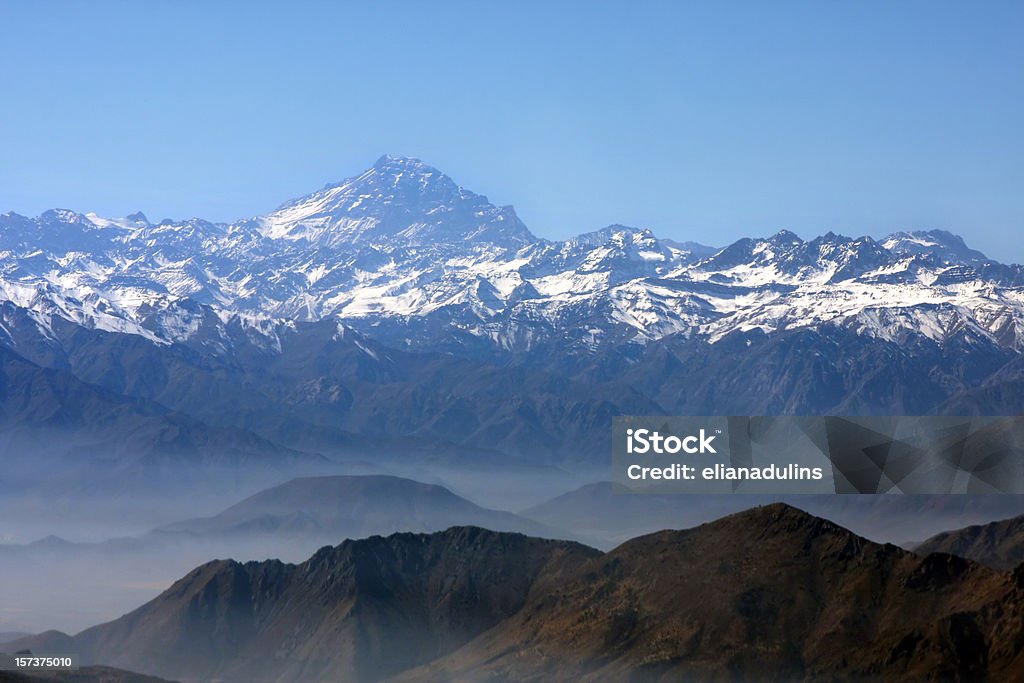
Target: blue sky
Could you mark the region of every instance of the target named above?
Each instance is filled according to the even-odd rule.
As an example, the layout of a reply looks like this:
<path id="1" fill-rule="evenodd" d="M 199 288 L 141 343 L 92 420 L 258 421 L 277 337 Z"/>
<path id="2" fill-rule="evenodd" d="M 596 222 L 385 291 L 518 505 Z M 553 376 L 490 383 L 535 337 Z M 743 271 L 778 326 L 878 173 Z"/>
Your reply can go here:
<path id="1" fill-rule="evenodd" d="M 264 212 L 285 200 L 361 171 L 383 153 L 420 157 L 499 204 L 512 204 L 535 233 L 554 239 L 616 222 L 651 227 L 660 235 L 715 244 L 787 228 L 807 237 L 827 231 L 879 235 L 896 229 L 943 228 L 962 234 L 973 245 L 1003 259 L 1024 261 L 1024 2 L 915 2 L 463 2 L 265 3 L 176 1 L 61 3 L 0 1 L 0 209 L 33 215 L 55 206 L 119 216 L 141 209 L 152 218 L 201 216 L 223 221 Z"/>

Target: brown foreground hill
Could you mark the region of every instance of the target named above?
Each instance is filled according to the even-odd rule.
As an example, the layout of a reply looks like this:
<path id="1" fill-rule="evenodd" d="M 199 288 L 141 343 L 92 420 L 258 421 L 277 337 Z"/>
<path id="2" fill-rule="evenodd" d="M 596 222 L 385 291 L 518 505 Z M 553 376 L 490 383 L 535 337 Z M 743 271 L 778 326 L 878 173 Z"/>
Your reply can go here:
<path id="1" fill-rule="evenodd" d="M 524 681 L 635 680 L 793 681 L 798 680 L 1024 680 L 1024 575 L 997 572 L 960 558 L 942 554 L 920 557 L 890 545 L 873 544 L 833 524 L 778 503 L 745 512 L 687 531 L 666 531 L 636 539 L 582 566 L 572 578 L 533 600 L 515 616 L 452 655 L 406 674 L 402 680 L 517 680 Z"/>
<path id="2" fill-rule="evenodd" d="M 428 535 L 401 534 L 350 542 L 320 551 L 304 564 L 213 562 L 195 570 L 155 600 L 120 619 L 73 636 L 70 643 L 85 661 L 97 661 L 183 680 L 237 683 L 316 683 L 341 680 L 466 681 L 688 680 L 729 681 L 865 680 L 1024 681 L 1024 570 L 1003 573 L 945 553 L 921 557 L 894 546 L 874 544 L 836 525 L 780 503 L 743 512 L 687 531 L 666 531 L 635 539 L 605 554 L 571 543 L 463 527 Z"/>
<path id="3" fill-rule="evenodd" d="M 942 552 L 961 556 L 998 569 L 1010 570 L 1024 563 L 1024 515 L 992 523 L 971 526 L 938 534 L 926 540 L 916 547 L 915 551 L 922 554 Z"/>
<path id="4" fill-rule="evenodd" d="M 115 621 L 88 629 L 71 638 L 56 632 L 15 642 L 12 647 L 78 653 L 84 662 L 97 662 L 189 681 L 229 681 L 233 683 L 378 680 L 449 653 L 518 611 L 531 595 L 600 552 L 572 542 L 546 540 L 470 527 L 457 527 L 441 533 L 376 536 L 322 549 L 304 563 L 213 561 L 192 571 L 154 600 Z"/>

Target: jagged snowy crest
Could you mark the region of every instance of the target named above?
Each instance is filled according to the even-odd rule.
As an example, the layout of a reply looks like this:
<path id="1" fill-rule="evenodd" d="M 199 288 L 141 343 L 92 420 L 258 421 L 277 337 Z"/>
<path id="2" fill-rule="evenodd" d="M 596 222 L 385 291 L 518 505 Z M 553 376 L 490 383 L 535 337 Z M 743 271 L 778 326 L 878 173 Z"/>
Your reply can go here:
<path id="1" fill-rule="evenodd" d="M 197 219 L 151 223 L 140 213 L 119 220 L 55 209 L 33 219 L 10 213 L 0 216 L 0 337 L 12 338 L 12 315 L 31 320 L 44 335 L 57 318 L 89 327 L 143 336 L 161 344 L 192 340 L 222 348 L 230 344 L 229 326 L 246 331 L 272 349 L 296 322 L 332 318 L 400 346 L 447 348 L 458 338 L 503 351 L 524 352 L 549 343 L 585 353 L 608 344 L 643 343 L 669 335 L 700 336 L 712 344 L 735 331 L 769 332 L 837 324 L 869 336 L 896 342 L 913 333 L 943 342 L 957 335 L 1020 351 L 1024 346 L 1024 268 L 994 263 L 955 236 L 941 231 L 898 233 L 879 241 L 828 234 L 806 242 L 786 230 L 766 239 L 744 239 L 721 249 L 657 238 L 650 230 L 615 225 L 560 242 L 536 238 L 509 207 L 498 207 L 419 160 L 385 156 L 364 173 L 287 203 L 270 214 L 223 225 Z"/>

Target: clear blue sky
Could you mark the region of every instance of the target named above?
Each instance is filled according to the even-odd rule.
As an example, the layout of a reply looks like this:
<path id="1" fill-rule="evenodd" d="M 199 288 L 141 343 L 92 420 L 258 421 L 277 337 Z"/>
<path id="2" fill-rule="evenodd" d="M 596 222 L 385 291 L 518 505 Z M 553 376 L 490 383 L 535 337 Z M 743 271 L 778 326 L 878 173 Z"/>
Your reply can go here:
<path id="1" fill-rule="evenodd" d="M 1024 261 L 1024 2 L 813 1 L 803 2 L 416 2 L 308 3 L 192 2 L 43 2 L 0 0 L 0 209 L 32 215 L 55 206 L 119 216 L 141 209 L 153 219 L 194 216 L 226 221 L 267 211 L 284 200 L 361 171 L 383 153 L 420 157 L 499 204 L 512 204 L 536 234 L 556 238 L 618 222 L 651 227 L 663 236 L 718 244 L 787 227 L 806 237 L 828 231 L 878 235 L 895 229 L 939 227 L 963 234 L 971 244 L 1006 260 Z"/>

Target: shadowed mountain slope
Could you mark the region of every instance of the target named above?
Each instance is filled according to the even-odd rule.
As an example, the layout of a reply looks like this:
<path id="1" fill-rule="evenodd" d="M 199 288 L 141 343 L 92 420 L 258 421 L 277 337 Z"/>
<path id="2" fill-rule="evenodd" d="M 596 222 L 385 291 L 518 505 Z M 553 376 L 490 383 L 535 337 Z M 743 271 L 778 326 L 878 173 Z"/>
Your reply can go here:
<path id="1" fill-rule="evenodd" d="M 86 659 L 194 681 L 309 683 L 333 680 L 479 681 L 674 680 L 1024 680 L 1024 572 L 1003 573 L 948 554 L 918 556 L 895 546 L 872 543 L 834 524 L 780 503 L 739 513 L 690 530 L 661 532 L 634 539 L 606 554 L 579 545 L 469 528 L 455 528 L 429 535 L 395 534 L 324 548 L 303 564 L 214 562 L 199 567 L 154 600 L 122 618 L 70 637 L 53 633 L 21 643 L 44 652 L 47 645 L 75 648 Z"/>
<path id="2" fill-rule="evenodd" d="M 691 530 L 662 532 L 636 539 L 582 565 L 571 579 L 534 598 L 516 615 L 448 657 L 401 677 L 410 681 L 742 680 L 747 681 L 846 680 L 1019 680 L 1023 675 L 1024 599 L 1021 574 L 1002 574 L 959 558 L 938 554 L 922 558 L 893 546 L 873 544 L 827 521 L 778 503 L 744 512 Z"/>
<path id="3" fill-rule="evenodd" d="M 922 553 L 943 552 L 967 558 L 994 568 L 1008 570 L 1015 568 L 1024 563 L 1024 515 L 1010 519 L 944 532 L 928 539 L 914 548 L 915 552 Z"/>
<path id="4" fill-rule="evenodd" d="M 248 468 L 251 473 L 303 469 L 313 472 L 327 464 L 323 457 L 283 447 L 244 429 L 213 425 L 145 398 L 128 396 L 85 382 L 66 370 L 41 367 L 0 345 L 0 447 L 5 451 L 5 481 L 23 491 L 40 485 L 39 471 L 46 471 L 45 489 L 48 494 L 68 490 L 81 494 L 83 480 L 94 493 L 160 494 L 162 485 L 187 483 L 201 486 L 203 474 L 219 469 Z"/>
<path id="5" fill-rule="evenodd" d="M 14 644 L 43 652 L 54 646 L 73 647 L 84 659 L 187 679 L 260 682 L 277 681 L 375 680 L 448 653 L 517 611 L 532 593 L 598 552 L 575 543 L 541 540 L 466 526 L 431 535 L 400 534 L 346 542 L 334 548 L 324 548 L 304 563 L 213 561 L 194 570 L 153 601 L 116 621 L 89 629 L 71 638 L 53 633 Z"/>

